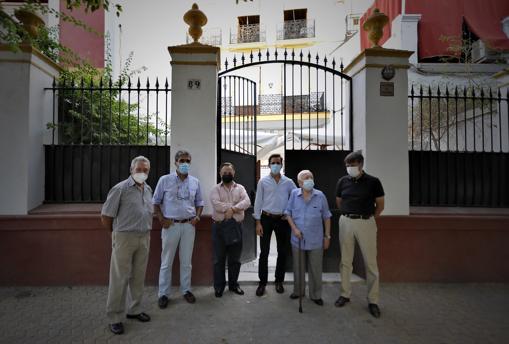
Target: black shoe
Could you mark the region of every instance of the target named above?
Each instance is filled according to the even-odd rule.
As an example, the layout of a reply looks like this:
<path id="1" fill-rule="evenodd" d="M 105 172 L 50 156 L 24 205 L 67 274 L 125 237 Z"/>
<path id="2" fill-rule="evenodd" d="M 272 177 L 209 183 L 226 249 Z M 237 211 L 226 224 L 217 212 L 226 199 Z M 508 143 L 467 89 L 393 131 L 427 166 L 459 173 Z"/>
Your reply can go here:
<path id="1" fill-rule="evenodd" d="M 350 302 L 350 299 L 342 296 L 340 296 L 335 302 L 335 306 L 338 307 L 342 307 L 346 305 L 346 303 Z"/>
<path id="2" fill-rule="evenodd" d="M 184 298 L 187 302 L 192 304 L 196 302 L 196 299 L 194 295 L 189 291 L 187 291 L 183 296 Z"/>
<path id="3" fill-rule="evenodd" d="M 293 293 L 290 295 L 290 299 L 298 299 L 299 297 L 300 296 L 294 293 Z"/>
<path id="4" fill-rule="evenodd" d="M 237 287 L 230 288 L 228 289 L 232 292 L 238 295 L 244 295 L 244 291 L 239 287 L 241 286 L 235 286 Z"/>
<path id="5" fill-rule="evenodd" d="M 215 297 L 219 298 L 223 296 L 223 291 L 225 290 L 221 289 L 215 289 Z"/>
<path id="6" fill-rule="evenodd" d="M 312 301 L 316 304 L 320 306 L 323 306 L 324 303 L 322 299 L 321 298 L 319 299 L 312 299 Z"/>
<path id="7" fill-rule="evenodd" d="M 158 305 L 160 309 L 165 309 L 167 306 L 169 302 L 169 298 L 167 296 L 163 295 L 158 300 Z"/>
<path id="8" fill-rule="evenodd" d="M 119 323 L 110 324 L 109 327 L 110 331 L 116 335 L 119 335 L 124 333 L 124 328 L 122 323 L 121 322 Z"/>
<path id="9" fill-rule="evenodd" d="M 259 284 L 259 286 L 257 288 L 256 292 L 256 296 L 262 297 L 265 292 L 265 284 Z"/>
<path id="10" fill-rule="evenodd" d="M 370 303 L 368 306 L 369 310 L 369 311 L 373 317 L 378 318 L 380 318 L 381 314 L 380 310 L 377 304 Z"/>
<path id="11" fill-rule="evenodd" d="M 151 319 L 149 315 L 145 313 L 141 312 L 143 313 L 135 314 L 137 315 L 128 314 L 127 313 L 126 318 L 131 319 L 136 319 L 141 322 L 149 322 Z"/>
<path id="12" fill-rule="evenodd" d="M 280 294 L 284 293 L 284 289 L 283 284 L 282 282 L 276 282 L 275 285 L 276 292 Z"/>

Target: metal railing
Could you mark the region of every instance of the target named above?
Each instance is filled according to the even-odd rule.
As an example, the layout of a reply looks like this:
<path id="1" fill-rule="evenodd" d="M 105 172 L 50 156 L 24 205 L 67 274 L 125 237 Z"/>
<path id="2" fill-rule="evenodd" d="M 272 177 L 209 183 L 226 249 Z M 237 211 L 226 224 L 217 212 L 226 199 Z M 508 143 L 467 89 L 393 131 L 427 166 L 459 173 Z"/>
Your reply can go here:
<path id="1" fill-rule="evenodd" d="M 300 20 L 289 20 L 282 23 L 278 24 L 277 29 L 277 40 L 297 39 L 302 38 L 311 38 L 315 37 L 315 19 L 302 19 Z"/>
<path id="2" fill-rule="evenodd" d="M 266 33 L 264 28 L 259 24 L 248 24 L 246 25 L 238 25 L 238 27 L 234 28 L 230 31 L 230 44 L 254 43 L 259 42 L 266 42 Z"/>
<path id="3" fill-rule="evenodd" d="M 221 46 L 222 44 L 222 30 L 219 28 L 212 28 L 210 29 L 204 29 L 203 35 L 199 38 L 199 42 L 203 44 L 215 46 Z M 193 40 L 189 35 L 190 34 L 186 33 L 186 43 L 190 43 L 194 41 Z"/>
<path id="4" fill-rule="evenodd" d="M 163 86 L 157 78 L 154 84 L 147 79 L 143 85 L 139 77 L 134 84 L 129 78 L 113 82 L 112 78 L 96 80 L 90 79 L 53 81 L 52 87 L 48 88 L 53 94 L 53 121 L 47 125 L 52 131 L 52 144 L 125 144 L 168 145 L 169 123 L 169 110 L 168 103 L 170 90 L 167 78 Z"/>
<path id="5" fill-rule="evenodd" d="M 412 87 L 409 96 L 409 122 L 408 126 L 409 142 L 411 205 L 443 206 L 509 206 L 509 93 L 503 96 L 499 89 L 487 88 L 445 87 L 433 89 L 429 86 Z"/>

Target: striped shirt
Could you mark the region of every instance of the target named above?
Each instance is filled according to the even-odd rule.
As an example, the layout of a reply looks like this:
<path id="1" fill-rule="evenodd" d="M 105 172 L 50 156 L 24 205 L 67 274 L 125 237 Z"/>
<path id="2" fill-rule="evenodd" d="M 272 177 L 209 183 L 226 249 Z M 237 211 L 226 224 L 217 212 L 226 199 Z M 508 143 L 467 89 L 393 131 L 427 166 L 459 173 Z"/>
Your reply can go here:
<path id="1" fill-rule="evenodd" d="M 152 190 L 148 184 L 144 184 L 143 190 L 140 190 L 130 175 L 130 177 L 112 187 L 102 208 L 101 215 L 107 216 L 113 218 L 112 226 L 114 231 L 125 232 L 145 232 L 151 230 L 153 217 Z"/>

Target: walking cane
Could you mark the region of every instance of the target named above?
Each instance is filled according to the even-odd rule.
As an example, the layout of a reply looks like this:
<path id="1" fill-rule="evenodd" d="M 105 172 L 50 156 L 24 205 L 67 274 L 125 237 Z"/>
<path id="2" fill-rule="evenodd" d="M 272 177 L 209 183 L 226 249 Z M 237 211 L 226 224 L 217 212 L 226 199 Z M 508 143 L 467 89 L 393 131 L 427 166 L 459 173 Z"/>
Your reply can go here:
<path id="1" fill-rule="evenodd" d="M 302 291 L 303 287 L 302 283 L 303 275 L 302 268 L 303 270 L 302 263 L 302 259 L 301 242 L 303 237 L 301 232 L 301 234 L 302 238 L 299 238 L 299 252 L 298 256 L 299 264 L 299 307 L 299 313 L 301 313 L 303 312 L 302 307 Z"/>

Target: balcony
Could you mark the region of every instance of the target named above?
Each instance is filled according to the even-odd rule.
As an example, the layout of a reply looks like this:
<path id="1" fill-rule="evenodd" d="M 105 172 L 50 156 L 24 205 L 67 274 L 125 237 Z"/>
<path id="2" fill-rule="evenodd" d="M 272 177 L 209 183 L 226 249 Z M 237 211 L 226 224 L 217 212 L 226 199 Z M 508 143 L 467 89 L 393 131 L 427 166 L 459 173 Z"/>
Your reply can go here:
<path id="1" fill-rule="evenodd" d="M 302 19 L 300 20 L 291 20 L 278 24 L 277 31 L 277 40 L 301 39 L 304 38 L 311 38 L 315 37 L 315 21 L 312 19 Z"/>
<path id="2" fill-rule="evenodd" d="M 266 42 L 266 36 L 265 29 L 259 24 L 249 24 L 247 25 L 240 25 L 236 28 L 232 29 L 230 33 L 230 44 L 238 44 L 251 43 Z"/>
<path id="3" fill-rule="evenodd" d="M 222 44 L 222 32 L 220 28 L 210 28 L 212 29 L 207 29 L 203 30 L 203 33 L 199 40 L 200 43 L 213 46 L 221 46 Z M 194 41 L 193 40 L 189 35 L 190 34 L 186 34 L 186 43 L 190 43 Z"/>

